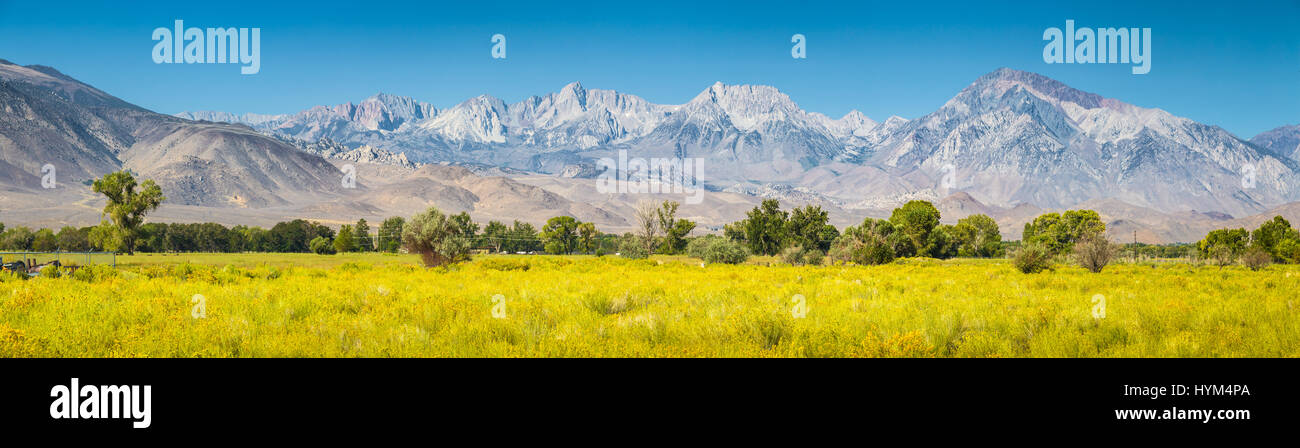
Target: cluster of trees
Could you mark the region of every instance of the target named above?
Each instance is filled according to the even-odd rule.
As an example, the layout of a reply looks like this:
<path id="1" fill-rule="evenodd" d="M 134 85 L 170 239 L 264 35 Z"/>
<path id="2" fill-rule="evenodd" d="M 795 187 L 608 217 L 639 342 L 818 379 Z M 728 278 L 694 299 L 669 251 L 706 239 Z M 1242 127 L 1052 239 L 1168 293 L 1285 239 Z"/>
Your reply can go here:
<path id="1" fill-rule="evenodd" d="M 1072 252 L 1076 243 L 1104 235 L 1106 227 L 1097 212 L 1092 210 L 1070 210 L 1061 214 L 1055 213 L 1044 214 L 1025 224 L 1022 239 L 1024 245 L 1040 245 L 1051 254 L 1063 254 Z"/>
<path id="2" fill-rule="evenodd" d="M 1021 242 L 1013 258 L 1014 265 L 1024 273 L 1034 273 L 1052 269 L 1056 259 L 1071 254 L 1080 266 L 1094 272 L 1100 272 L 1119 252 L 1119 246 L 1105 238 L 1106 227 L 1099 214 L 1092 210 L 1069 210 L 1063 213 L 1049 213 L 1038 216 L 1032 221 L 1025 224 Z"/>
<path id="3" fill-rule="evenodd" d="M 878 264 L 887 263 L 898 257 L 917 257 L 950 258 L 956 256 L 979 257 L 1000 257 L 1004 252 L 997 223 L 985 215 L 973 215 L 961 220 L 955 225 L 940 224 L 940 211 L 927 201 L 911 201 L 893 211 L 889 219 L 866 218 L 860 225 L 846 228 L 842 234 L 828 222 L 827 213 L 818 206 L 807 206 L 787 212 L 780 210 L 778 201 L 768 199 L 750 212 L 744 220 L 725 226 L 724 233 L 729 239 L 742 242 L 754 253 L 768 255 L 781 255 L 786 261 L 798 264 L 819 262 L 822 256 L 830 256 L 832 260 L 862 264 Z"/>
<path id="4" fill-rule="evenodd" d="M 41 229 L 34 231 L 27 227 L 22 226 L 6 229 L 3 223 L 0 223 L 0 250 L 11 251 L 33 251 L 50 252 L 54 251 L 77 252 L 92 250 L 89 237 L 92 227 L 79 228 L 68 226 L 63 227 L 56 232 L 50 229 Z"/>
<path id="5" fill-rule="evenodd" d="M 1287 220 L 1280 216 L 1276 216 L 1271 220 L 1267 221 L 1253 231 L 1248 231 L 1244 228 L 1215 230 L 1208 233 L 1206 237 L 1197 244 L 1198 255 L 1203 259 L 1214 260 L 1218 265 L 1223 266 L 1234 263 L 1239 259 L 1252 269 L 1258 269 L 1270 263 L 1300 263 L 1300 234 Z"/>

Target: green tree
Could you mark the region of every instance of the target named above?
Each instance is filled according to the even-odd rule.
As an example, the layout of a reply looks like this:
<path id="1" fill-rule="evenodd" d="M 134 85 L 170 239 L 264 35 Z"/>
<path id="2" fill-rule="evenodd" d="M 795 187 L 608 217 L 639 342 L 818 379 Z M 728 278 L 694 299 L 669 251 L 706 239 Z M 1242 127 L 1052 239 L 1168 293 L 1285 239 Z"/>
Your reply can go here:
<path id="1" fill-rule="evenodd" d="M 402 234 L 402 242 L 409 252 L 419 254 L 427 267 L 434 267 L 469 260 L 470 241 L 468 237 L 462 233 L 462 227 L 455 221 L 434 207 L 430 207 L 426 212 L 415 216 L 405 223 Z"/>
<path id="2" fill-rule="evenodd" d="M 336 253 L 336 251 L 331 240 L 324 237 L 318 236 L 309 242 L 309 247 L 311 252 L 322 255 L 331 255 Z"/>
<path id="3" fill-rule="evenodd" d="M 828 213 L 819 206 L 808 205 L 804 207 L 792 209 L 786 227 L 786 233 L 788 240 L 785 246 L 799 246 L 807 250 L 818 250 L 824 252 L 829 249 L 833 240 L 839 236 L 838 229 L 828 223 Z"/>
<path id="4" fill-rule="evenodd" d="M 1230 263 L 1245 252 L 1249 242 L 1250 234 L 1247 230 L 1240 228 L 1236 229 L 1220 229 L 1209 232 L 1206 237 L 1196 245 L 1201 258 L 1219 260 L 1221 265 Z"/>
<path id="5" fill-rule="evenodd" d="M 29 251 L 31 249 L 35 235 L 29 228 L 22 226 L 7 229 L 0 237 L 0 248 L 7 250 L 18 251 Z"/>
<path id="6" fill-rule="evenodd" d="M 384 252 L 395 253 L 401 246 L 401 237 L 405 221 L 404 217 L 391 217 L 384 220 L 381 224 L 378 232 L 376 249 Z"/>
<path id="7" fill-rule="evenodd" d="M 52 252 L 58 250 L 58 241 L 56 235 L 52 230 L 43 228 L 37 231 L 33 236 L 32 249 L 33 251 L 42 252 Z"/>
<path id="8" fill-rule="evenodd" d="M 352 252 L 356 250 L 356 243 L 353 234 L 352 226 L 343 224 L 333 242 L 333 245 L 336 252 L 343 253 Z"/>
<path id="9" fill-rule="evenodd" d="M 374 250 L 374 245 L 369 225 L 366 220 L 363 218 L 357 221 L 353 228 L 354 239 L 357 250 L 364 252 Z"/>
<path id="10" fill-rule="evenodd" d="M 952 230 L 957 246 L 957 255 L 964 257 L 980 257 L 985 258 L 1002 257 L 1005 253 L 998 224 L 989 216 L 982 214 L 975 214 L 959 220 Z"/>
<path id="11" fill-rule="evenodd" d="M 1082 240 L 1103 235 L 1106 228 L 1098 213 L 1092 210 L 1070 210 L 1062 214 L 1050 213 L 1041 215 L 1025 225 L 1022 240 L 1027 243 L 1039 243 L 1053 255 L 1071 252 L 1075 243 Z"/>
<path id="12" fill-rule="evenodd" d="M 841 235 L 833 243 L 828 254 L 832 260 L 842 262 L 850 262 L 862 265 L 870 265 L 885 264 L 893 261 L 897 253 L 896 248 L 906 239 L 901 232 L 897 232 L 895 226 L 888 220 L 868 218 L 864 219 L 861 225 L 847 227 Z"/>
<path id="13" fill-rule="evenodd" d="M 696 226 L 695 222 L 683 219 L 677 219 L 675 215 L 680 204 L 675 201 L 664 201 L 657 212 L 658 224 L 663 237 L 662 252 L 668 254 L 678 254 L 684 250 L 687 243 L 686 238 Z"/>
<path id="14" fill-rule="evenodd" d="M 479 225 L 473 222 L 471 216 L 466 212 L 461 212 L 461 213 L 451 216 L 451 219 L 458 228 L 461 235 L 472 241 L 478 233 Z"/>
<path id="15" fill-rule="evenodd" d="M 513 223 L 507 239 L 504 245 L 504 250 L 511 253 L 524 252 L 534 252 L 540 250 L 542 246 L 536 230 L 532 224 L 518 221 L 516 219 Z"/>
<path id="16" fill-rule="evenodd" d="M 494 252 L 501 252 L 509 236 L 510 228 L 501 222 L 493 220 L 486 225 L 483 230 L 483 243 L 492 248 Z"/>
<path id="17" fill-rule="evenodd" d="M 904 235 L 906 244 L 901 249 L 897 255 L 901 257 L 916 256 L 938 256 L 932 234 L 939 224 L 940 216 L 939 212 L 929 201 L 913 200 L 896 209 L 894 209 L 889 220 L 897 231 Z"/>
<path id="18" fill-rule="evenodd" d="M 774 199 L 765 199 L 760 205 L 749 212 L 744 222 L 744 228 L 745 242 L 752 253 L 763 255 L 776 255 L 784 246 L 786 236 L 785 232 L 788 218 L 787 212 L 780 210 L 778 201 Z"/>
<path id="19" fill-rule="evenodd" d="M 584 253 L 593 253 L 595 250 L 595 240 L 600 234 L 594 224 L 595 223 L 585 222 L 578 225 L 578 235 L 580 247 Z"/>
<path id="20" fill-rule="evenodd" d="M 103 195 L 108 199 L 102 213 L 111 220 L 100 225 L 105 226 L 98 235 L 101 243 L 105 249 L 133 254 L 135 250 L 140 227 L 146 213 L 155 209 L 166 199 L 159 188 L 153 180 L 147 180 L 139 185 L 133 175 L 126 171 L 119 171 L 106 175 L 93 183 L 92 190 Z"/>
<path id="21" fill-rule="evenodd" d="M 1287 220 L 1280 216 L 1276 216 L 1272 219 L 1265 222 L 1251 234 L 1251 245 L 1259 248 L 1268 254 L 1275 261 L 1284 262 L 1285 259 L 1279 249 L 1285 240 L 1299 241 L 1300 237 Z"/>
<path id="22" fill-rule="evenodd" d="M 745 234 L 748 224 L 748 219 L 742 219 L 742 220 L 729 224 L 724 224 L 723 231 L 723 236 L 729 240 L 743 244 L 747 243 Z"/>
<path id="23" fill-rule="evenodd" d="M 542 229 L 541 238 L 548 253 L 557 254 L 571 254 L 577 249 L 578 243 L 578 227 L 580 223 L 572 217 L 568 216 L 558 216 L 549 219 L 546 224 Z"/>
<path id="24" fill-rule="evenodd" d="M 75 227 L 69 226 L 62 227 L 57 235 L 58 246 L 59 250 L 70 252 L 80 252 L 90 250 L 90 245 L 88 239 L 88 233 Z"/>

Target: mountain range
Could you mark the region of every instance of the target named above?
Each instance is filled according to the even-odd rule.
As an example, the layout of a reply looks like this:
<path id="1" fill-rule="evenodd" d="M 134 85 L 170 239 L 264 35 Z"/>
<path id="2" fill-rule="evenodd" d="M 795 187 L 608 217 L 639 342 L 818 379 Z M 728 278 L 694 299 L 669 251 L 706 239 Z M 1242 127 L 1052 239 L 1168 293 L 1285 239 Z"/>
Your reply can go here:
<path id="1" fill-rule="evenodd" d="M 1084 92 L 1037 74 L 1003 68 L 980 77 L 932 113 L 910 121 L 895 116 L 879 123 L 854 110 L 838 120 L 801 109 L 786 95 L 772 87 L 714 84 L 683 105 L 658 105 L 629 94 L 569 84 L 556 92 L 511 104 L 481 95 L 444 110 L 409 98 L 381 94 L 355 105 L 319 106 L 291 115 L 237 115 L 209 112 L 180 114 L 188 118 L 239 122 L 271 134 L 306 140 L 328 138 L 346 145 L 368 145 L 403 154 L 416 163 L 451 162 L 506 167 L 535 173 L 594 176 L 593 161 L 624 150 L 641 157 L 700 157 L 708 164 L 703 178 L 718 190 L 749 192 L 788 187 L 805 189 L 850 209 L 870 209 L 912 197 L 935 199 L 960 190 L 987 204 L 1009 207 L 1022 203 L 1057 209 L 1094 199 L 1111 198 L 1164 212 L 1194 209 L 1245 216 L 1300 198 L 1300 167 L 1295 160 L 1300 130 L 1285 127 L 1246 141 L 1218 127 Z M 1247 173 L 1254 173 L 1253 184 L 1242 184 Z"/>
<path id="2" fill-rule="evenodd" d="M 537 223 L 557 214 L 568 214 L 617 230 L 630 226 L 631 195 L 599 194 L 593 183 L 602 173 L 595 160 L 625 152 L 634 157 L 688 157 L 701 159 L 708 197 L 703 204 L 683 206 L 682 213 L 711 229 L 736 219 L 763 198 L 824 205 L 839 226 L 880 215 L 909 199 L 934 200 L 949 221 L 976 212 L 996 217 L 1009 239 L 1018 237 L 1020 225 L 1040 212 L 1085 206 L 1099 209 L 1118 234 L 1151 242 L 1192 241 L 1211 228 L 1257 219 L 1300 199 L 1300 126 L 1281 127 L 1244 141 L 1221 128 L 1082 91 L 1037 74 L 1003 68 L 979 77 L 932 113 L 910 120 L 894 116 L 878 122 L 855 110 L 838 119 L 801 109 L 790 97 L 771 86 L 713 84 L 684 104 L 662 105 L 616 90 L 587 89 L 575 81 L 555 92 L 510 103 L 484 94 L 447 108 L 396 95 L 379 94 L 353 105 L 317 106 L 292 114 L 237 114 L 226 112 L 187 112 L 169 116 L 147 111 L 44 66 L 23 66 L 0 62 L 0 220 L 41 223 L 94 221 L 96 199 L 79 183 L 115 169 L 128 169 L 159 182 L 169 199 L 156 215 L 161 220 L 227 220 L 233 223 L 263 224 L 297 216 L 336 222 L 410 214 L 431 204 L 484 219 L 518 219 Z M 40 189 L 41 167 L 55 164 L 63 192 Z M 354 189 L 339 184 L 343 164 L 358 170 Z"/>

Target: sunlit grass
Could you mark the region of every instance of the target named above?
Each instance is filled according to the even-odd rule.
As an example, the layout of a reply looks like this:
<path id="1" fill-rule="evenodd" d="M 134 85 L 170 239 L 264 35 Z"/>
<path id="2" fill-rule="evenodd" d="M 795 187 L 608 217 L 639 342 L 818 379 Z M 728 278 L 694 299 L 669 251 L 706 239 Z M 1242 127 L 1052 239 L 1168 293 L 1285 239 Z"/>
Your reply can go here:
<path id="1" fill-rule="evenodd" d="M 1114 265 L 1097 275 L 1072 266 L 1037 275 L 1021 274 L 1003 260 L 907 260 L 876 267 L 840 266 L 792 267 L 761 259 L 747 266 L 700 265 L 698 260 L 675 256 L 636 261 L 608 257 L 482 256 L 469 264 L 431 270 L 416 266 L 416 256 L 375 254 L 321 256 L 304 254 L 208 254 L 119 256 L 119 270 L 88 269 L 66 278 L 4 279 L 0 286 L 0 356 L 111 357 L 419 356 L 838 357 L 877 356 L 962 357 L 1275 357 L 1300 355 L 1299 268 L 1275 265 L 1260 272 L 1184 264 Z M 1094 295 L 1105 297 L 1105 318 L 1094 318 Z M 793 313 L 796 295 L 804 297 L 808 312 L 801 319 Z M 196 294 L 203 296 L 207 317 L 194 319 Z M 503 318 L 494 317 L 494 295 L 505 297 Z"/>

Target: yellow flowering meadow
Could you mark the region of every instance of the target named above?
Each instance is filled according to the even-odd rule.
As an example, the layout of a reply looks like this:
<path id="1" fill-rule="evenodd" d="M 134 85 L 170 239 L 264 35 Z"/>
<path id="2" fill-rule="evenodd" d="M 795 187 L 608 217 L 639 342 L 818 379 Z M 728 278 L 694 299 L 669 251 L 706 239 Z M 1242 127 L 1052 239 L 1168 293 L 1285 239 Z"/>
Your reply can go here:
<path id="1" fill-rule="evenodd" d="M 425 269 L 410 255 L 213 254 L 209 255 L 119 257 L 120 268 L 92 267 L 58 278 L 0 278 L 0 357 L 1275 357 L 1300 357 L 1300 268 L 1275 265 L 1260 271 L 1176 263 L 1112 265 L 1099 275 L 1066 265 L 1042 274 L 1022 274 L 1004 260 L 903 260 L 884 266 L 701 265 L 697 259 L 626 260 L 609 257 L 483 257 L 452 267 Z"/>

